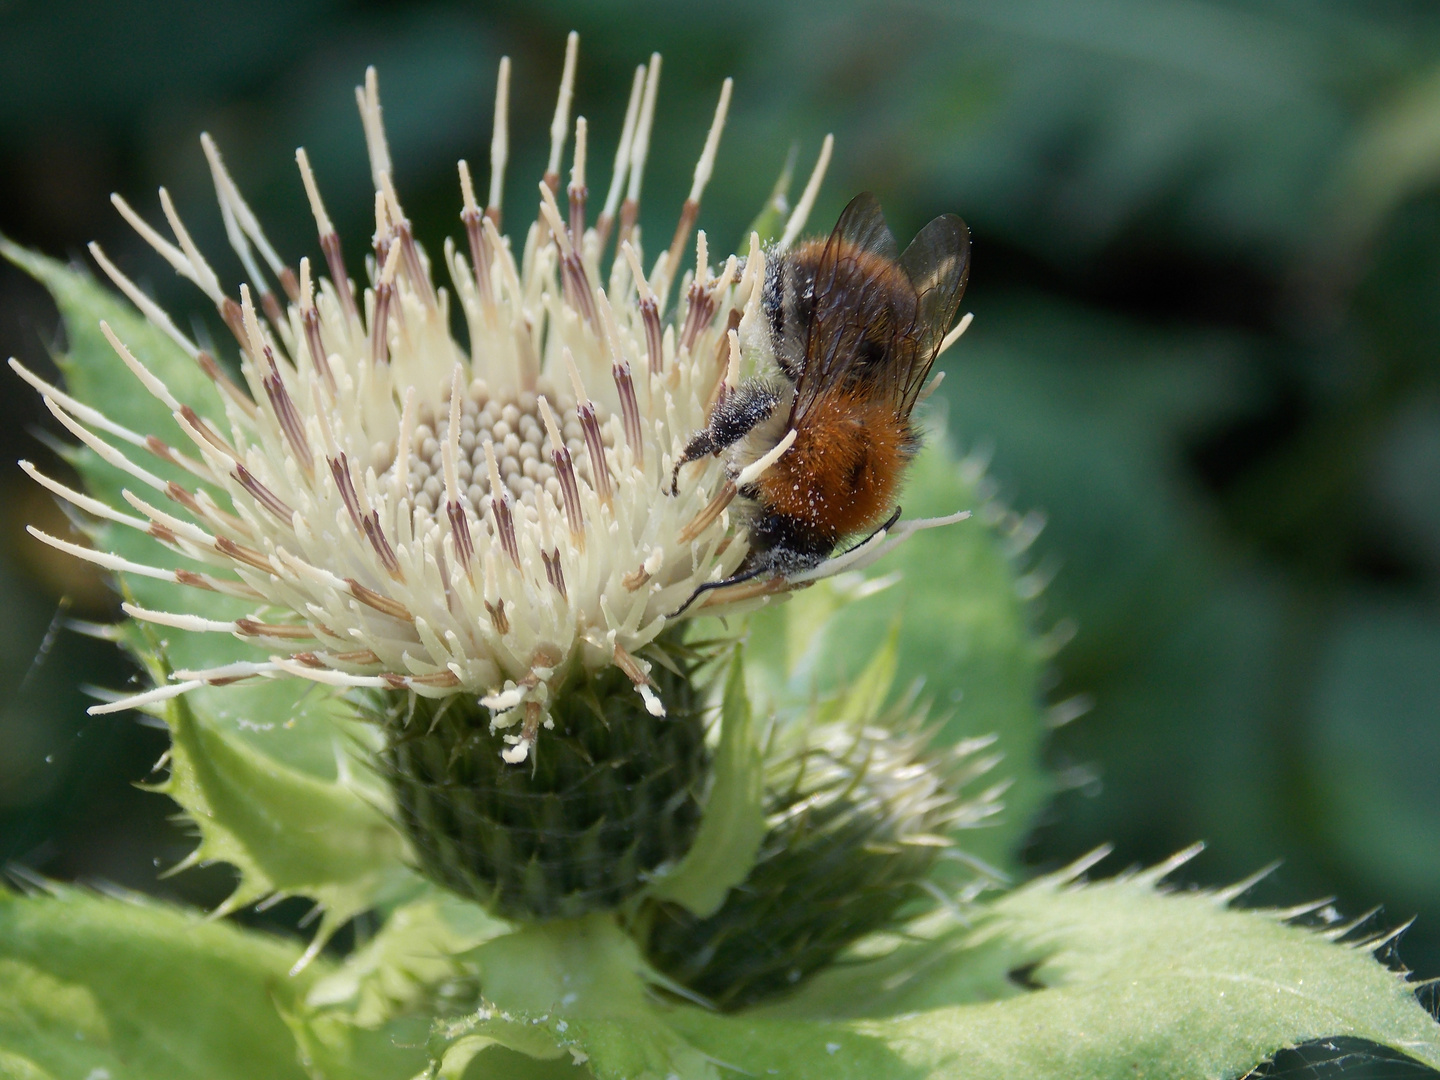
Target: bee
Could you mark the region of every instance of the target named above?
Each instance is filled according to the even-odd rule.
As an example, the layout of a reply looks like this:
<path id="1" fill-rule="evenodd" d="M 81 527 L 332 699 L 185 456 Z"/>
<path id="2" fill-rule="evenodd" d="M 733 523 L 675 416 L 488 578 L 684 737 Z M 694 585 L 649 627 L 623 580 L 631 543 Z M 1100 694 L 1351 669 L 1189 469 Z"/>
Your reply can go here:
<path id="1" fill-rule="evenodd" d="M 790 577 L 821 564 L 846 537 L 887 528 L 900 516 L 895 503 L 906 468 L 921 446 L 911 417 L 969 278 L 969 231 L 955 214 L 935 218 L 901 254 L 874 195 L 862 192 L 847 205 L 829 237 L 811 239 L 767 259 L 760 306 L 764 321 L 743 345 L 772 373 L 743 381 L 718 400 L 705 428 L 689 439 L 671 477 L 673 491 L 681 466 L 709 455 L 725 454 L 732 479 L 794 432 L 794 443 L 755 480 L 737 491 L 747 503 L 749 552 L 734 576 L 701 586 L 686 606 L 703 592 L 765 575 Z"/>

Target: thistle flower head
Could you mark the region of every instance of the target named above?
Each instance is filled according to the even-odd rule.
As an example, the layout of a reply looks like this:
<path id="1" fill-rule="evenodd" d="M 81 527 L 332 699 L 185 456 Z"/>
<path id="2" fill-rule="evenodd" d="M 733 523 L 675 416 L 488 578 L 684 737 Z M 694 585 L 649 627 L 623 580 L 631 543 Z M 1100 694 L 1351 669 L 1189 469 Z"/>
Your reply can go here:
<path id="1" fill-rule="evenodd" d="M 156 251 L 215 304 L 239 346 L 239 380 L 188 336 L 94 245 L 92 255 L 121 290 L 208 373 L 223 397 L 223 416 L 179 399 L 105 326 L 118 357 L 173 414 L 192 445 L 177 448 L 122 425 L 17 366 L 74 436 L 135 480 L 121 507 L 103 504 L 30 469 L 35 478 L 85 511 L 154 536 L 185 562 L 148 566 L 37 532 L 41 540 L 112 570 L 167 579 L 252 602 L 249 615 L 228 621 L 126 605 L 135 618 L 187 631 L 233 634 L 256 646 L 255 660 L 175 673 L 174 683 L 97 708 L 95 712 L 145 705 L 207 683 L 288 676 L 343 687 L 477 696 L 505 733 L 507 761 L 522 761 L 549 717 L 553 692 L 572 673 L 618 666 L 655 716 L 665 712 L 643 655 L 700 586 L 732 575 L 747 553 L 746 533 L 727 504 L 752 476 L 729 477 L 718 457 L 687 465 L 673 494 L 670 473 L 684 445 L 739 376 L 741 338 L 757 317 L 765 254 L 753 237 L 747 258 L 713 258 L 702 231 L 690 242 L 729 106 L 731 83 L 726 80 L 670 245 L 647 263 L 636 218 L 660 74 L 659 56 L 637 69 L 605 202 L 590 222 L 586 120 L 570 117 L 577 42 L 571 35 L 535 218 L 508 236 L 501 232 L 510 64 L 500 62 L 488 200 L 482 207 L 468 165 L 459 163 L 464 249 L 447 240 L 436 264 L 417 242 L 397 191 L 374 69 L 356 90 L 375 191 L 375 234 L 363 281 L 353 281 L 304 149 L 296 152 L 301 179 L 318 227 L 323 266 L 302 257 L 295 273 L 275 251 L 209 137 L 202 136 L 227 234 L 248 279 L 231 292 L 197 247 L 164 188 L 159 195 L 169 240 L 117 195 L 114 205 Z M 708 592 L 684 616 L 736 611 L 882 551 L 885 537 L 798 578 L 754 581 Z M 788 241 L 802 228 L 828 157 L 827 149 L 784 234 Z M 191 483 L 166 481 L 146 467 L 145 454 L 184 470 Z M 455 304 L 467 331 L 464 346 L 450 332 Z M 566 144 L 572 145 L 568 185 L 560 186 Z"/>
<path id="2" fill-rule="evenodd" d="M 1000 809 L 1005 784 L 989 777 L 999 762 L 991 737 L 970 739 L 942 750 L 930 746 L 922 711 L 912 715 L 906 701 L 866 724 L 832 723 L 808 729 L 798 746 L 773 747 L 765 767 L 767 831 L 750 873 L 717 910 L 702 918 L 675 904 L 651 903 L 643 924 L 648 958 L 657 968 L 723 1009 L 736 1008 L 787 991 L 866 935 L 898 924 L 900 913 L 928 899 L 953 902 L 931 876 L 942 857 L 978 873 L 958 895 L 969 900 L 993 882 L 993 871 L 971 863 L 953 843 L 954 832 L 990 824 Z"/>

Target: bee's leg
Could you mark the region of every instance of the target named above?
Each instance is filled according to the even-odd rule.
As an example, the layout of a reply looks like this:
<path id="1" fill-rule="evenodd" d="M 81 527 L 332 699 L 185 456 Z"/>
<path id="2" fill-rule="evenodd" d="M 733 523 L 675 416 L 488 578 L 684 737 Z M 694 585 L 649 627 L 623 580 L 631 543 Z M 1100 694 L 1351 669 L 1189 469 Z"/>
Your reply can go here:
<path id="1" fill-rule="evenodd" d="M 695 434 L 684 449 L 672 472 L 672 495 L 678 494 L 678 473 L 682 466 L 710 454 L 718 454 L 742 438 L 771 415 L 779 402 L 779 395 L 773 387 L 763 381 L 751 380 L 742 383 L 717 403 L 706 427 Z"/>
<path id="2" fill-rule="evenodd" d="M 746 527 L 750 550 L 740 568 L 740 573 L 763 572 L 786 578 L 813 568 L 823 562 L 834 548 L 835 538 L 821 534 L 792 516 L 771 512 L 764 512 L 757 515 Z"/>
<path id="3" fill-rule="evenodd" d="M 748 581 L 770 571 L 771 567 L 764 565 L 758 565 L 747 570 L 736 574 L 724 579 L 703 584 L 696 589 L 680 608 L 666 617 L 673 618 L 677 617 L 687 610 L 703 593 Z"/>
<path id="4" fill-rule="evenodd" d="M 684 612 L 705 592 L 741 583 L 765 575 L 786 578 L 813 568 L 825 561 L 833 547 L 833 541 L 814 535 L 794 519 L 783 515 L 771 513 L 759 515 L 750 525 L 748 531 L 751 549 L 735 575 L 699 586 L 691 596 L 670 618 Z M 899 517 L 899 508 L 876 532 L 890 528 Z M 754 499 L 755 495 L 741 488 L 741 494 Z"/>

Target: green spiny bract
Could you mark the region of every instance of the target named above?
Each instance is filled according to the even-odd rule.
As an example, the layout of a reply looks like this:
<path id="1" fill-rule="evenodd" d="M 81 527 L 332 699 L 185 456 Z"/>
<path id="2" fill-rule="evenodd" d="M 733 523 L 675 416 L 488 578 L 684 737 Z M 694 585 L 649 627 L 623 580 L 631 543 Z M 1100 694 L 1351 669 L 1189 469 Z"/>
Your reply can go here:
<path id="1" fill-rule="evenodd" d="M 952 847 L 949 832 L 979 823 L 997 810 L 998 787 L 972 798 L 962 798 L 960 788 L 995 765 L 996 758 L 978 753 L 993 740 L 983 739 L 927 754 L 928 736 L 913 725 L 900 732 L 889 727 L 832 724 L 814 731 L 800 747 L 773 754 L 767 763 L 766 803 L 768 831 L 752 871 L 715 913 L 704 919 L 673 903 L 649 903 L 639 923 L 649 961 L 661 972 L 725 1010 L 738 1008 L 787 990 L 829 962 L 851 943 L 887 926 L 932 895 L 930 880 L 938 858 Z"/>
<path id="2" fill-rule="evenodd" d="M 616 668 L 572 677 L 550 703 L 551 727 L 540 732 L 530 761 L 517 766 L 501 761 L 502 738 L 489 730 L 490 713 L 467 695 L 431 700 L 399 692 L 370 699 L 369 712 L 383 723 L 388 743 L 379 763 L 394 792 L 397 818 L 412 847 L 420 869 L 430 878 L 508 918 L 526 921 L 573 917 L 618 906 L 642 887 L 651 871 L 684 855 L 694 839 L 710 767 L 702 714 L 702 689 L 694 684 L 693 664 L 674 672 L 657 663 L 652 678 L 668 715 L 652 717 L 629 679 Z"/>

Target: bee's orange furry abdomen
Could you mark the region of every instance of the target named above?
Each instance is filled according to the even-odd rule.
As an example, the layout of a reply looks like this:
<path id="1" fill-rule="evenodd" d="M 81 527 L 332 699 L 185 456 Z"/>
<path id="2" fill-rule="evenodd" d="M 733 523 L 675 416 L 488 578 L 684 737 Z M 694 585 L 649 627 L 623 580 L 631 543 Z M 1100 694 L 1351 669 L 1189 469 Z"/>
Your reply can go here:
<path id="1" fill-rule="evenodd" d="M 766 510 L 799 520 L 833 544 L 844 536 L 880 524 L 895 502 L 901 472 L 909 458 L 912 439 L 907 418 L 902 418 L 884 402 L 869 401 L 848 390 L 835 390 L 817 399 L 797 427 L 795 444 L 757 481 Z"/>

